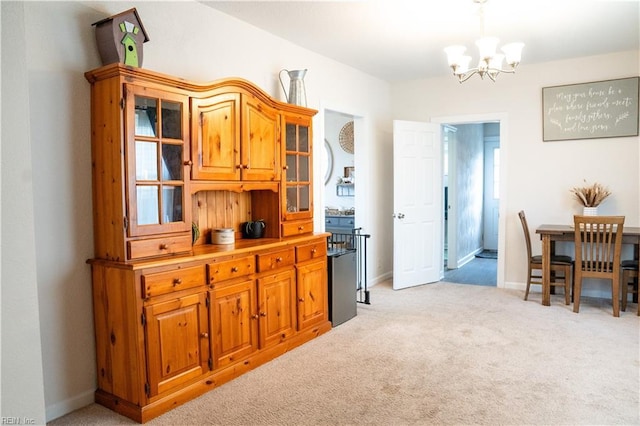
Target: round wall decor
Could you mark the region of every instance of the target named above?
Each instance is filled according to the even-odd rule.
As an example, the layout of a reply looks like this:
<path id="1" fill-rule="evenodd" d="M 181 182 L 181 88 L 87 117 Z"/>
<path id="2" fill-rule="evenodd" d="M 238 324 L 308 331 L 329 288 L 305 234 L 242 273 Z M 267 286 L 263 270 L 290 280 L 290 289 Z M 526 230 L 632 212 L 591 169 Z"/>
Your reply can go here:
<path id="1" fill-rule="evenodd" d="M 339 141 L 340 145 L 345 152 L 352 154 L 354 153 L 354 133 L 353 129 L 354 123 L 353 121 L 349 121 L 344 125 L 340 131 L 339 136 Z"/>

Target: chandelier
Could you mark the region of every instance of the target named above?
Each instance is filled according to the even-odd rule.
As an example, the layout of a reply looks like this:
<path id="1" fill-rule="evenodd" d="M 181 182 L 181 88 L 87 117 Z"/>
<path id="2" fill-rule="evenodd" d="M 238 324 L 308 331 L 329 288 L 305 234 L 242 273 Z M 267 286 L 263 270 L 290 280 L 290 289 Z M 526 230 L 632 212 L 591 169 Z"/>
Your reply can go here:
<path id="1" fill-rule="evenodd" d="M 520 62 L 521 58 L 521 54 L 524 44 L 519 42 L 511 43 L 504 45 L 501 49 L 504 54 L 496 53 L 496 49 L 499 41 L 497 37 L 489 37 L 484 35 L 484 12 L 483 8 L 484 4 L 487 0 L 472 0 L 480 5 L 479 13 L 480 17 L 480 30 L 481 38 L 476 41 L 479 52 L 479 61 L 477 67 L 470 69 L 471 56 L 464 55 L 467 47 L 460 45 L 450 46 L 444 49 L 448 59 L 448 64 L 452 69 L 454 75 L 458 77 L 460 83 L 463 83 L 476 73 L 483 79 L 486 74 L 494 83 L 499 73 L 515 73 L 515 69 Z M 504 69 L 502 67 L 505 60 L 510 68 Z"/>

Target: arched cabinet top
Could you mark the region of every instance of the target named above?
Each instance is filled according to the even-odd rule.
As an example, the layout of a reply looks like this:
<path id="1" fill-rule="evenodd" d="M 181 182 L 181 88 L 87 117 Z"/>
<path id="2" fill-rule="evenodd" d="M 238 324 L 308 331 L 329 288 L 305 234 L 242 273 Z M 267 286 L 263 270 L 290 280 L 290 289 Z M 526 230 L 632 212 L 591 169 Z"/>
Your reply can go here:
<path id="1" fill-rule="evenodd" d="M 270 106 L 281 111 L 311 116 L 317 114 L 316 110 L 280 101 L 272 97 L 259 87 L 250 81 L 237 77 L 224 78 L 204 83 L 200 83 L 164 74 L 146 69 L 133 67 L 118 63 L 114 63 L 86 72 L 84 77 L 92 84 L 101 80 L 117 78 L 129 83 L 143 82 L 147 84 L 158 84 L 165 88 L 171 86 L 194 97 L 205 97 L 210 92 L 215 92 L 226 89 L 233 91 L 245 91 Z"/>

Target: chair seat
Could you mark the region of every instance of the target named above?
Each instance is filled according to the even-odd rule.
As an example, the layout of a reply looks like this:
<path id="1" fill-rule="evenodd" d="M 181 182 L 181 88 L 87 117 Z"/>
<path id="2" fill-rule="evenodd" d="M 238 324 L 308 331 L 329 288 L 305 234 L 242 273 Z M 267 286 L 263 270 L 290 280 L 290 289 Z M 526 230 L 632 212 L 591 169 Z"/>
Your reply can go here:
<path id="1" fill-rule="evenodd" d="M 638 267 L 638 260 L 625 260 L 621 262 L 621 267 L 624 269 L 637 269 Z"/>
<path id="2" fill-rule="evenodd" d="M 555 255 L 551 257 L 551 263 L 554 264 L 571 264 L 573 263 L 573 259 L 569 256 L 563 255 Z M 536 255 L 532 257 L 531 262 L 534 263 L 538 264 L 542 264 L 542 256 L 540 255 Z"/>

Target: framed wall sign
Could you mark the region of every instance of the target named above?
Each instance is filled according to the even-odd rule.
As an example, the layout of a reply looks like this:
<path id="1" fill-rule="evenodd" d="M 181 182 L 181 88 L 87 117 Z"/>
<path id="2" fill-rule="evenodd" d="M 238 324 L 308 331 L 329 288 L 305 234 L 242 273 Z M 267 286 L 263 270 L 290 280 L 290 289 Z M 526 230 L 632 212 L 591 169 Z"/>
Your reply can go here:
<path id="1" fill-rule="evenodd" d="M 638 105 L 640 76 L 627 78 L 542 88 L 543 141 L 551 141 L 634 136 L 639 136 L 639 114 Z"/>

